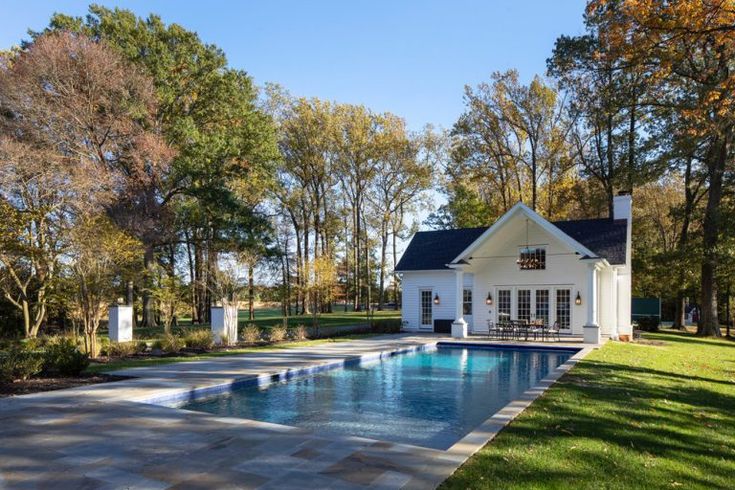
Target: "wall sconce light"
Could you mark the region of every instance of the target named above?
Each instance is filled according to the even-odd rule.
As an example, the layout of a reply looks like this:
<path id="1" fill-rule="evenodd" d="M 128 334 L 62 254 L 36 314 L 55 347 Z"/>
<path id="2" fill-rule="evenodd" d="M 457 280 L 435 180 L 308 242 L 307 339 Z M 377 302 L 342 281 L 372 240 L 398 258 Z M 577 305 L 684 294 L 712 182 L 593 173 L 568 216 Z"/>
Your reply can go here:
<path id="1" fill-rule="evenodd" d="M 440 299 L 438 295 L 439 294 L 435 294 L 433 301 L 434 304 L 438 305 L 440 303 Z"/>
<path id="2" fill-rule="evenodd" d="M 582 303 L 582 299 L 579 291 L 578 291 L 576 296 L 575 303 L 577 305 L 581 305 Z"/>
<path id="3" fill-rule="evenodd" d="M 487 298 L 486 299 L 486 303 L 487 305 L 491 305 L 493 304 L 493 300 L 491 292 L 488 292 Z"/>

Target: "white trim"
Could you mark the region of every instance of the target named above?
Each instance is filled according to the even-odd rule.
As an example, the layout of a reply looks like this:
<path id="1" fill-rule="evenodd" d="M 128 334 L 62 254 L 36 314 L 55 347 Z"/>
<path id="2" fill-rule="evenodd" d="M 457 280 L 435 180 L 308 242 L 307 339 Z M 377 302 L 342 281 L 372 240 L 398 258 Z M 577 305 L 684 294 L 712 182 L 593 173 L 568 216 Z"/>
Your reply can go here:
<path id="1" fill-rule="evenodd" d="M 536 223 L 540 227 L 576 252 L 591 258 L 599 258 L 596 254 L 580 243 L 565 233 L 560 229 L 521 202 L 518 202 L 489 228 L 484 232 L 478 238 L 456 257 L 452 261 L 453 264 L 463 259 L 485 241 L 485 240 L 499 229 L 517 213 L 521 212 Z"/>

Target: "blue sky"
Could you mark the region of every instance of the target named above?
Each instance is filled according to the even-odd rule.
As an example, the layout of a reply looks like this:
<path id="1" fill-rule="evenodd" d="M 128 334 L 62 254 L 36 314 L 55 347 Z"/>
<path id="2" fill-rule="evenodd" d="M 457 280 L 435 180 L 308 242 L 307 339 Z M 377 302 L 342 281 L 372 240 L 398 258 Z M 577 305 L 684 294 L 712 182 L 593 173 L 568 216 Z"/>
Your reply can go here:
<path id="1" fill-rule="evenodd" d="M 154 11 L 168 23 L 175 22 L 197 32 L 204 41 L 218 45 L 225 51 L 231 65 L 248 71 L 258 84 L 276 81 L 298 96 L 313 96 L 342 102 L 363 104 L 377 111 L 389 111 L 405 118 L 410 128 L 417 129 L 428 123 L 448 129 L 461 113 L 463 86 L 487 80 L 493 71 L 517 68 L 525 81 L 537 73 L 543 73 L 555 39 L 562 34 L 579 34 L 583 31 L 582 16 L 585 0 L 385 1 L 220 1 L 154 1 L 98 1 L 104 5 L 130 9 L 142 16 Z M 42 29 L 54 11 L 77 15 L 85 15 L 89 1 L 1 0 L 0 5 L 0 49 L 16 44 L 25 37 L 27 29 Z"/>

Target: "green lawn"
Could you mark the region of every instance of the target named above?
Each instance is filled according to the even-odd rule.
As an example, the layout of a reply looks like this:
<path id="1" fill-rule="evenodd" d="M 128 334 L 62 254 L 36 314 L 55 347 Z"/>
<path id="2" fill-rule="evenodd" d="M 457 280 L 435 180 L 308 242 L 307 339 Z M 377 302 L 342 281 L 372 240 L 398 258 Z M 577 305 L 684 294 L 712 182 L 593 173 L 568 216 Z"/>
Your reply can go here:
<path id="1" fill-rule="evenodd" d="M 735 341 L 702 339 L 689 334 L 666 332 L 647 335 L 641 343 L 609 343 L 582 361 L 443 484 L 443 489 L 487 488 L 630 489 L 675 488 L 735 488 Z"/>
<path id="2" fill-rule="evenodd" d="M 343 326 L 367 324 L 367 312 L 344 311 L 343 306 L 335 305 L 332 313 L 319 315 L 319 326 Z M 282 324 L 282 317 L 280 309 L 256 309 L 254 322 L 248 321 L 248 311 L 239 311 L 239 323 L 241 327 L 250 323 L 266 328 Z M 134 328 L 134 336 L 138 339 L 149 339 L 159 337 L 163 334 L 163 327 L 155 328 Z M 289 317 L 288 322 L 289 328 L 302 324 L 306 326 L 311 326 L 313 322 L 313 315 L 299 315 Z M 374 311 L 374 319 L 391 318 L 400 318 L 400 311 L 390 310 Z M 180 329 L 191 327 L 190 319 L 184 318 L 180 323 Z M 101 334 L 106 336 L 106 330 L 102 330 Z"/>
<path id="3" fill-rule="evenodd" d="M 196 355 L 169 357 L 150 357 L 140 358 L 116 359 L 104 364 L 93 363 L 87 368 L 87 372 L 94 373 L 104 372 L 135 367 L 153 366 L 178 362 L 188 362 L 201 360 L 210 358 L 273 350 L 293 349 L 294 348 L 312 346 L 326 343 L 345 342 L 357 339 L 366 338 L 376 334 L 353 334 L 348 336 L 343 336 L 335 338 L 330 338 L 289 342 L 260 346 L 231 349 L 224 351 L 214 351 Z"/>

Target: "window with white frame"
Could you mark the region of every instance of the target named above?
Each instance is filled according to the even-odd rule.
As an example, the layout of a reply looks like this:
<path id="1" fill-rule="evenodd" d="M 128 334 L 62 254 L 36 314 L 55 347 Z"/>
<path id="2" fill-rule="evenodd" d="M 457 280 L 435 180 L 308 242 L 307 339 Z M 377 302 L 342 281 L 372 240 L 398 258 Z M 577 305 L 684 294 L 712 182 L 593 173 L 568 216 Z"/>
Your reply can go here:
<path id="1" fill-rule="evenodd" d="M 520 249 L 519 256 L 517 260 L 520 270 L 545 270 L 546 262 L 546 250 L 542 247 L 525 247 Z"/>
<path id="2" fill-rule="evenodd" d="M 556 319 L 558 322 L 560 328 L 570 328 L 571 320 L 571 289 L 556 289 Z"/>
<path id="3" fill-rule="evenodd" d="M 463 315 L 472 315 L 472 289 L 466 288 L 463 291 Z"/>
<path id="4" fill-rule="evenodd" d="M 510 319 L 511 313 L 511 290 L 507 289 L 498 290 L 497 296 L 498 306 L 497 305 L 498 319 L 501 320 L 506 320 Z"/>

